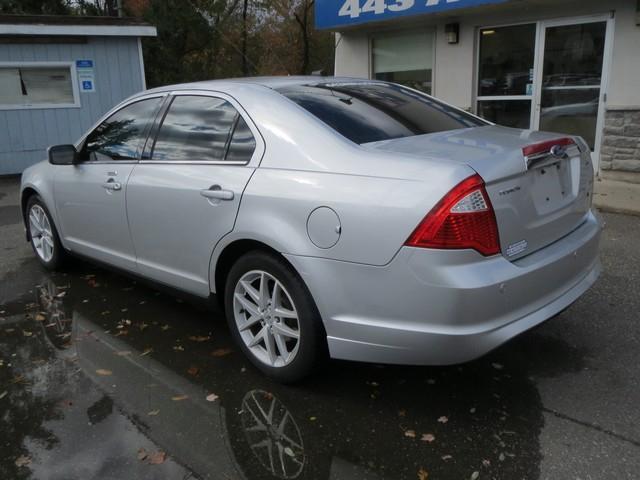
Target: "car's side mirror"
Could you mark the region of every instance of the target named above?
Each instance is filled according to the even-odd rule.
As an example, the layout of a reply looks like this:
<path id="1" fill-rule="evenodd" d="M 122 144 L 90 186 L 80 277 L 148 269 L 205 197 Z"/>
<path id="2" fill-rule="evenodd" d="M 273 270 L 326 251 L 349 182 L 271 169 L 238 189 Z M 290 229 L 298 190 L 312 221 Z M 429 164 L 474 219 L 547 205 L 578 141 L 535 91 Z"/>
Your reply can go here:
<path id="1" fill-rule="evenodd" d="M 63 145 L 57 145 L 49 147 L 48 151 L 49 163 L 56 165 L 72 165 L 77 163 L 78 157 L 78 153 L 74 145 L 68 144 Z"/>

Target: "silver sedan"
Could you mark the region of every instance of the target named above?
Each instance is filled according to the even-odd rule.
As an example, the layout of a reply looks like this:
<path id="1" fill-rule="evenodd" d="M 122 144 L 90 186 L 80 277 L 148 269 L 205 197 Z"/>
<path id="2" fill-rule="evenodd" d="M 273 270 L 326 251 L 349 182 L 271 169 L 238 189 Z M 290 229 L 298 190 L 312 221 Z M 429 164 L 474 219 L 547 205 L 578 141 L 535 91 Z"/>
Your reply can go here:
<path id="1" fill-rule="evenodd" d="M 51 269 L 60 267 L 69 253 L 85 257 L 198 296 L 219 298 L 236 342 L 257 368 L 282 381 L 294 381 L 308 374 L 328 357 L 369 362 L 429 365 L 458 363 L 474 359 L 567 308 L 595 282 L 600 270 L 598 251 L 601 227 L 591 210 L 593 175 L 589 146 L 579 137 L 499 127 L 412 89 L 390 83 L 343 78 L 287 77 L 216 81 L 170 86 L 139 93 L 111 110 L 75 144 L 50 147 L 48 160 L 25 170 L 22 180 L 22 204 L 28 237 L 41 264 Z"/>

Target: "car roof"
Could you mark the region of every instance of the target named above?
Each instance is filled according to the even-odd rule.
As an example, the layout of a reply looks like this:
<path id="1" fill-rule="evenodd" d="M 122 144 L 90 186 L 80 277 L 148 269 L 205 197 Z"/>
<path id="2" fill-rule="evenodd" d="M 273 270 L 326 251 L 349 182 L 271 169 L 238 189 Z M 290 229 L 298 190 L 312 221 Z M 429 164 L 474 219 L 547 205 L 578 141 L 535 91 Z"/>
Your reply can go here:
<path id="1" fill-rule="evenodd" d="M 189 89 L 200 90 L 215 90 L 236 85 L 247 84 L 257 85 L 273 89 L 301 85 L 315 85 L 319 84 L 339 82 L 380 83 L 375 81 L 361 78 L 347 77 L 323 76 L 316 76 L 312 75 L 304 76 L 265 76 L 234 78 L 203 81 L 163 86 L 144 92 L 151 93 L 156 91 L 179 90 Z"/>

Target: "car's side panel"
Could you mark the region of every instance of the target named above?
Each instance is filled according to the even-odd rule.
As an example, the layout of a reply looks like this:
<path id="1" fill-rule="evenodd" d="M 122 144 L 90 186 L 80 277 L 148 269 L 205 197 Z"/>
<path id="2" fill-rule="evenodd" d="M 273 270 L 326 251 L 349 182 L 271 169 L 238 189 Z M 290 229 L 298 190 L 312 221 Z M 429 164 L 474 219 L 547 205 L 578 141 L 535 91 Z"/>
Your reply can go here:
<path id="1" fill-rule="evenodd" d="M 22 174 L 21 181 L 21 196 L 27 188 L 36 192 L 43 200 L 48 209 L 59 232 L 60 230 L 58 216 L 55 206 L 54 195 L 54 185 L 53 180 L 57 170 L 45 160 L 27 168 Z"/>
<path id="2" fill-rule="evenodd" d="M 367 264 L 382 265 L 389 262 L 424 216 L 447 191 L 450 187 L 469 175 L 470 171 L 463 167 L 451 169 L 434 170 L 430 175 L 430 181 L 426 181 L 421 177 L 414 179 L 402 179 L 271 169 L 262 167 L 257 169 L 244 193 L 234 232 L 234 237 L 255 238 L 257 233 L 269 244 L 283 253 L 335 259 Z M 319 228 L 327 231 L 314 232 L 336 237 L 338 243 L 327 249 L 313 243 L 308 229 L 310 214 L 320 207 L 328 207 L 336 213 L 335 221 L 321 223 Z"/>
<path id="3" fill-rule="evenodd" d="M 124 162 L 102 163 L 89 162 L 76 165 L 55 166 L 55 203 L 58 214 L 58 224 L 65 247 L 72 251 L 127 270 L 135 271 L 135 253 L 127 222 L 126 211 L 127 182 L 135 164 Z M 112 188 L 117 184 L 118 189 Z"/>
<path id="4" fill-rule="evenodd" d="M 131 232 L 136 248 L 138 271 L 143 275 L 155 280 L 201 296 L 209 296 L 209 260 L 215 244 L 223 236 L 232 230 L 243 191 L 253 172 L 254 167 L 232 165 L 149 164 L 143 162 L 136 167 L 129 181 L 127 189 L 127 210 Z M 233 200 L 210 199 L 202 195 L 202 191 L 209 189 L 216 184 L 223 189 L 233 192 Z"/>

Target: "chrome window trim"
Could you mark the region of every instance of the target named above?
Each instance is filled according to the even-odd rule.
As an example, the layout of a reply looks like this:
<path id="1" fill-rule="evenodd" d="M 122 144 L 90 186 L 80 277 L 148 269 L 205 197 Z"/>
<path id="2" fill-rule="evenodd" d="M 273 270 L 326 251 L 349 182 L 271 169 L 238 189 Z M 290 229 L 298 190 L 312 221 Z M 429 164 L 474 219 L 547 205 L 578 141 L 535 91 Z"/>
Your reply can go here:
<path id="1" fill-rule="evenodd" d="M 191 165 L 227 165 L 246 166 L 251 162 L 233 161 L 226 161 L 222 160 L 212 161 L 188 161 L 170 160 L 166 161 L 158 160 L 141 160 L 135 163 L 144 164 L 156 164 L 161 165 L 168 164 Z"/>

